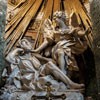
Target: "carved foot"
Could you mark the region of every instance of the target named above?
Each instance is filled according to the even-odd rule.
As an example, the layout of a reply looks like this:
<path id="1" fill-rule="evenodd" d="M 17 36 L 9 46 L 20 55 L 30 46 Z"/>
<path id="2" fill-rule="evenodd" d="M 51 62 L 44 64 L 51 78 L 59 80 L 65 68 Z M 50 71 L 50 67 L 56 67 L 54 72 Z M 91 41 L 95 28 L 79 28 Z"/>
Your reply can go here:
<path id="1" fill-rule="evenodd" d="M 72 83 L 70 85 L 71 90 L 72 89 L 81 89 L 85 88 L 85 85 L 84 84 Z"/>

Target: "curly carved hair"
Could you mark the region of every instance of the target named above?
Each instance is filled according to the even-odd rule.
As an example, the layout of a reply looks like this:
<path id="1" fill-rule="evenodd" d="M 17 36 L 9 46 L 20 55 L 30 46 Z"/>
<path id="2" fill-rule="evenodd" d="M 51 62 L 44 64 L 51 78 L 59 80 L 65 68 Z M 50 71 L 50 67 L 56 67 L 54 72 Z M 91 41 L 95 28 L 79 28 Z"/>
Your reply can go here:
<path id="1" fill-rule="evenodd" d="M 57 11 L 53 14 L 53 18 L 61 18 L 65 20 L 66 20 L 66 16 L 65 12 L 61 11 Z"/>

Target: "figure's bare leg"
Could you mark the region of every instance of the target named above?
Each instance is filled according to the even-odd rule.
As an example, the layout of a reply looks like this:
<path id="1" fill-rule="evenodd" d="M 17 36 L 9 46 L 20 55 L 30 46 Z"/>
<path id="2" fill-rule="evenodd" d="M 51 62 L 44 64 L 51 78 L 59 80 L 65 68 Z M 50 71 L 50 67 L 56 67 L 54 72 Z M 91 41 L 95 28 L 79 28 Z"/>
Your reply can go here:
<path id="1" fill-rule="evenodd" d="M 65 75 L 66 73 L 67 68 L 65 71 L 65 64 L 66 66 L 65 59 L 64 55 L 65 57 L 64 52 L 65 51 L 60 50 L 57 51 L 58 57 L 58 64 L 59 66 L 58 67 L 62 70 Z"/>
<path id="2" fill-rule="evenodd" d="M 47 74 L 53 74 L 55 77 L 56 78 L 60 80 L 65 83 L 65 84 L 70 86 L 70 88 L 75 89 L 80 89 L 84 87 L 84 84 L 81 84 L 75 83 L 68 78 L 56 65 L 51 62 L 48 62 L 46 65 L 45 70 L 49 71 L 48 72 Z"/>

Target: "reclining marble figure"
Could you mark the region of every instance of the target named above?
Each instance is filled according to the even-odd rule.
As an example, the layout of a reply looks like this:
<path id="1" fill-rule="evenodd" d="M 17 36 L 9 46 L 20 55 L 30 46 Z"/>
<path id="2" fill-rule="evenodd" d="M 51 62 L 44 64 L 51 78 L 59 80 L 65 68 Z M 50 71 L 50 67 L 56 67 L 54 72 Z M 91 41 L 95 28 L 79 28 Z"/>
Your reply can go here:
<path id="1" fill-rule="evenodd" d="M 20 48 L 17 48 L 10 52 L 6 58 L 6 59 L 11 65 L 12 72 L 9 77 L 8 80 L 8 84 L 10 80 L 10 86 L 13 82 L 15 84 L 17 88 L 22 89 L 29 89 L 36 90 L 40 89 L 41 90 L 45 90 L 46 86 L 46 82 L 50 82 L 52 85 L 54 89 L 56 86 L 60 87 L 60 85 L 58 81 L 59 80 L 64 83 L 65 83 L 66 86 L 69 86 L 69 88 L 74 89 L 80 89 L 84 87 L 84 84 L 81 84 L 75 83 L 68 78 L 52 61 L 50 61 L 43 65 L 41 65 L 40 61 L 34 56 L 31 55 L 31 53 L 24 53 L 25 49 L 32 50 L 32 46 L 28 40 L 24 39 L 18 44 L 20 44 Z"/>

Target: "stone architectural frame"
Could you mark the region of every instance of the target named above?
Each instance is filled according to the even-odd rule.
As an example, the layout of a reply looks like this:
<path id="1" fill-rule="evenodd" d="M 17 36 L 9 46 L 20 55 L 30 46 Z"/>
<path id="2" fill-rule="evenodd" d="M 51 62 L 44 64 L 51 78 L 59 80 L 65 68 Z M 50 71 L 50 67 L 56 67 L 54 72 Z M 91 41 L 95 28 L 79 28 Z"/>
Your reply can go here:
<path id="1" fill-rule="evenodd" d="M 5 44 L 5 41 L 3 40 L 3 36 L 5 33 L 5 25 L 6 15 L 7 1 L 8 0 L 0 0 L 0 87 L 2 85 L 1 82 L 2 82 L 1 78 L 1 74 L 3 69 L 5 66 L 5 64 L 3 52 Z"/>
<path id="2" fill-rule="evenodd" d="M 94 37 L 94 44 L 93 42 L 94 46 L 94 51 L 95 61 L 96 75 L 97 84 L 98 92 L 98 100 L 100 100 L 100 5 L 99 7 L 100 3 L 100 0 L 90 0 L 91 2 L 90 6 L 91 6 L 90 12 L 92 21 L 93 23 L 93 31 L 94 35 L 93 33 Z"/>

